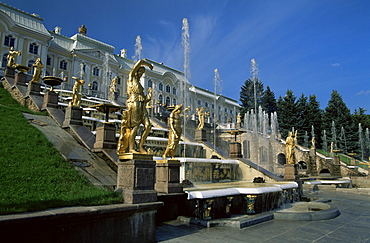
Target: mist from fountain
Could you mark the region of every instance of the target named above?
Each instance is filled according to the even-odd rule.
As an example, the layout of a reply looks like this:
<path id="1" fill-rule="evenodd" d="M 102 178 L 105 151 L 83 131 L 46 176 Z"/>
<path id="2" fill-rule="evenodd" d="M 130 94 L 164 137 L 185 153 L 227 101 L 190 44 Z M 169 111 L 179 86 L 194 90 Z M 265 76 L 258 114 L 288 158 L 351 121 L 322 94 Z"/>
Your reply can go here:
<path id="1" fill-rule="evenodd" d="M 341 150 L 345 153 L 347 153 L 347 145 L 346 140 L 345 131 L 343 127 L 341 127 L 341 131 L 339 139 L 340 139 L 341 143 Z"/>
<path id="2" fill-rule="evenodd" d="M 327 139 L 326 130 L 323 130 L 323 139 L 322 137 L 323 143 L 323 149 L 325 152 L 329 152 L 328 151 Z"/>
<path id="3" fill-rule="evenodd" d="M 361 154 L 361 159 L 364 160 L 364 152 L 365 148 L 364 148 L 365 146 L 364 145 L 363 132 L 361 123 L 359 123 L 358 126 L 359 141 L 359 145 Z"/>
<path id="4" fill-rule="evenodd" d="M 220 96 L 222 93 L 222 80 L 219 73 L 218 68 L 214 69 L 214 78 L 213 82 L 214 86 L 214 101 L 213 99 L 214 104 L 214 108 L 213 127 L 213 141 L 214 147 L 216 147 L 216 132 L 217 120 L 219 116 L 218 112 L 217 103 L 217 97 L 218 93 Z"/>
<path id="5" fill-rule="evenodd" d="M 84 69 L 84 63 L 80 63 L 79 66 L 79 70 L 77 75 L 79 78 L 80 79 L 84 79 L 85 74 Z"/>
<path id="6" fill-rule="evenodd" d="M 365 160 L 367 157 L 370 161 L 370 135 L 369 128 L 366 128 L 365 133 Z"/>
<path id="7" fill-rule="evenodd" d="M 109 90 L 109 79 L 108 75 L 109 71 L 109 54 L 110 53 L 106 52 L 103 59 L 103 63 L 102 78 L 102 84 L 103 82 L 102 88 L 103 86 L 105 90 L 103 90 L 104 94 L 103 94 L 106 99 L 108 98 Z"/>
<path id="8" fill-rule="evenodd" d="M 137 35 L 135 45 L 135 56 L 134 54 L 133 59 L 136 63 L 139 60 L 141 60 L 141 54 L 143 47 L 142 49 L 141 39 L 140 35 Z"/>
<path id="9" fill-rule="evenodd" d="M 336 122 L 332 121 L 332 125 L 331 132 L 332 137 L 331 142 L 333 142 L 333 149 L 337 150 L 338 148 L 337 143 L 337 139 L 336 130 L 335 123 Z"/>

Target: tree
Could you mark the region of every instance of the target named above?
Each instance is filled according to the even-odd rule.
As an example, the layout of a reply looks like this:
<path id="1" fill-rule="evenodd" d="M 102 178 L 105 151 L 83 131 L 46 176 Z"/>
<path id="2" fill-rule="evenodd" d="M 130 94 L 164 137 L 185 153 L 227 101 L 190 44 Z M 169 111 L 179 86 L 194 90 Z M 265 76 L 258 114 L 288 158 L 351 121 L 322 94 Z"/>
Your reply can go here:
<path id="1" fill-rule="evenodd" d="M 296 100 L 296 98 L 291 90 L 287 90 L 286 95 L 283 97 L 280 96 L 277 102 L 277 113 L 278 117 L 279 129 L 283 137 L 287 137 L 289 131 L 291 131 L 294 126 L 295 130 L 298 125 L 297 118 L 299 114 L 298 115 L 298 110 Z"/>
<path id="2" fill-rule="evenodd" d="M 244 114 L 252 109 L 258 108 L 261 104 L 262 107 L 262 97 L 264 89 L 264 86 L 262 82 L 257 78 L 252 78 L 254 79 L 248 78 L 244 83 L 241 88 L 240 94 L 241 108 L 240 113 L 243 118 Z M 257 101 L 255 104 L 255 96 Z M 256 88 L 256 92 L 254 92 L 255 90 Z"/>
<path id="3" fill-rule="evenodd" d="M 308 98 L 302 93 L 301 97 L 298 99 L 297 104 L 297 124 L 295 128 L 296 129 L 297 129 L 300 136 L 298 136 L 298 138 L 299 144 L 303 144 L 304 140 L 304 136 L 301 136 L 307 132 L 307 133 L 310 131 L 308 122 L 307 117 L 307 113 L 308 101 L 307 103 Z"/>
<path id="4" fill-rule="evenodd" d="M 267 86 L 265 91 L 263 93 L 261 100 L 263 110 L 267 112 L 269 116 L 269 118 L 271 117 L 271 113 L 273 113 L 277 111 L 277 105 L 274 92 L 272 91 L 271 90 L 269 86 Z"/>
<path id="5" fill-rule="evenodd" d="M 341 96 L 335 89 L 331 95 L 331 99 L 329 100 L 323 116 L 323 128 L 327 131 L 336 131 L 338 132 L 342 130 L 342 126 L 346 134 L 345 134 L 347 141 L 347 147 L 349 152 L 357 152 L 358 147 L 358 143 L 356 138 L 358 138 L 357 132 L 357 127 L 354 126 L 354 123 L 349 109 L 348 109 Z M 328 140 L 331 141 L 335 137 L 339 134 L 333 134 L 331 132 Z"/>
<path id="6" fill-rule="evenodd" d="M 359 107 L 359 108 L 354 110 L 353 118 L 354 122 L 354 124 L 357 124 L 361 123 L 363 129 L 370 128 L 370 116 L 365 114 L 366 110 L 363 108 Z"/>
<path id="7" fill-rule="evenodd" d="M 313 131 L 315 138 L 317 147 L 321 149 L 322 140 L 320 135 L 322 130 L 321 128 L 322 126 L 322 121 L 323 111 L 320 107 L 320 103 L 317 100 L 315 95 L 310 95 L 309 98 L 307 106 L 307 120 L 309 127 L 311 130 L 309 131 L 312 131 L 312 127 L 313 127 Z"/>

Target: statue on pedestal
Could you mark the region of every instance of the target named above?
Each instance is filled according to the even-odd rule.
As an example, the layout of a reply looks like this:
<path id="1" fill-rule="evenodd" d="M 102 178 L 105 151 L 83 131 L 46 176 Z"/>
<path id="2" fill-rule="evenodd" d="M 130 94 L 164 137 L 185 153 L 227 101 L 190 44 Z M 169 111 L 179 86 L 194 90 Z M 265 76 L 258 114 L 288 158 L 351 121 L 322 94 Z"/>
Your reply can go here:
<path id="1" fill-rule="evenodd" d="M 31 81 L 29 82 L 39 82 L 42 72 L 42 68 L 44 67 L 43 63 L 42 63 L 40 58 L 37 58 L 36 62 L 33 65 L 34 69 L 34 73 Z"/>
<path id="2" fill-rule="evenodd" d="M 7 60 L 8 60 L 7 66 L 12 67 L 16 67 L 16 64 L 15 59 L 17 55 L 19 56 L 21 55 L 21 51 L 14 51 L 14 47 L 12 46 L 9 51 L 7 56 Z"/>
<path id="3" fill-rule="evenodd" d="M 82 24 L 82 26 L 78 28 L 79 34 L 86 35 L 87 33 L 87 29 L 84 24 L 83 26 Z"/>
<path id="4" fill-rule="evenodd" d="M 197 128 L 198 130 L 202 130 L 204 127 L 204 115 L 206 115 L 202 112 L 204 112 L 204 108 L 202 107 L 200 108 L 196 108 L 196 110 L 198 117 L 199 123 Z"/>
<path id="5" fill-rule="evenodd" d="M 152 71 L 153 65 L 149 63 L 144 60 L 139 60 L 134 66 L 130 72 L 128 77 L 127 84 L 127 90 L 128 96 L 127 105 L 128 111 L 127 126 L 130 130 L 130 134 L 128 143 L 129 149 L 129 153 L 133 153 L 148 154 L 146 150 L 142 147 L 145 141 L 151 130 L 151 125 L 148 113 L 146 109 L 146 104 L 151 100 L 152 94 L 152 89 L 148 88 L 146 96 L 144 93 L 144 89 L 140 83 L 140 79 L 145 71 L 145 66 L 149 67 Z M 138 130 L 141 124 L 145 125 L 144 126 L 144 130 L 141 137 L 137 150 L 135 150 L 135 138 Z"/>
<path id="6" fill-rule="evenodd" d="M 162 157 L 166 160 L 167 156 L 171 157 L 173 159 L 175 155 L 181 136 L 182 131 L 180 115 L 182 109 L 182 105 L 176 105 L 174 110 L 171 113 L 169 117 L 169 128 L 168 143 L 165 151 Z"/>
<path id="7" fill-rule="evenodd" d="M 295 160 L 294 155 L 296 146 L 297 133 L 297 129 L 294 136 L 292 132 L 289 132 L 289 134 L 287 138 L 286 139 L 286 154 L 287 164 L 295 164 Z"/>
<path id="8" fill-rule="evenodd" d="M 111 81 L 110 88 L 109 99 L 110 101 L 114 101 L 115 99 L 115 93 L 117 92 L 116 90 L 116 86 L 118 82 L 118 78 L 117 76 Z"/>
<path id="9" fill-rule="evenodd" d="M 72 89 L 72 100 L 69 104 L 69 106 L 73 106 L 80 107 L 81 100 L 82 96 L 83 85 L 85 82 L 85 81 L 75 77 L 72 77 L 72 79 L 76 80 Z M 81 95 L 80 92 L 80 88 L 81 90 Z"/>

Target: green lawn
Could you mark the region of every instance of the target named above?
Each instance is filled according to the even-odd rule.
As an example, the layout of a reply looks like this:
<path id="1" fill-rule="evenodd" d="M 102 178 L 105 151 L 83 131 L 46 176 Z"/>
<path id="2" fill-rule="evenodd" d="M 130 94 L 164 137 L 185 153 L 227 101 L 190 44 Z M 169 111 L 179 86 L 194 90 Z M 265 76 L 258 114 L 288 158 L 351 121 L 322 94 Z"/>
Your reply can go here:
<path id="1" fill-rule="evenodd" d="M 69 163 L 64 160 L 59 153 L 40 131 L 28 123 L 28 121 L 23 117 L 22 112 L 34 113 L 19 105 L 0 84 L 0 149 L 0 214 L 6 214 L 41 210 L 58 207 L 84 205 L 96 205 L 118 203 L 122 201 L 120 197 L 115 196 L 113 192 L 100 188 L 95 187 Z"/>

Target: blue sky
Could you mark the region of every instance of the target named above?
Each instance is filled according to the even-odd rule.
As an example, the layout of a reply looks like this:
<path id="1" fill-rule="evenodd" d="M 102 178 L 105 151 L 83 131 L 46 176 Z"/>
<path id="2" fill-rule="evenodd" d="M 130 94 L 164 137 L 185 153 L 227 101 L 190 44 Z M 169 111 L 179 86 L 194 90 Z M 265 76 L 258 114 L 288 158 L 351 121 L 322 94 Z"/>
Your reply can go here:
<path id="1" fill-rule="evenodd" d="M 337 90 L 352 113 L 358 107 L 365 108 L 370 115 L 370 1 L 364 0 L 217 0 L 110 0 L 103 1 L 71 0 L 35 0 L 31 3 L 27 0 L 4 0 L 5 3 L 30 13 L 37 13 L 43 18 L 46 29 L 53 30 L 55 26 L 61 27 L 63 36 L 71 36 L 77 33 L 77 28 L 83 24 L 87 27 L 87 35 L 114 46 L 116 55 L 122 48 L 127 49 L 128 58 L 135 55 L 135 37 L 140 34 L 142 45 L 142 58 L 148 58 L 179 70 L 183 71 L 183 51 L 181 43 L 182 27 L 182 18 L 188 18 L 190 33 L 190 58 L 191 82 L 195 85 L 213 91 L 214 68 L 218 69 L 222 81 L 222 94 L 239 101 L 240 88 L 246 79 L 250 77 L 251 59 L 256 59 L 259 71 L 258 76 L 265 86 L 270 86 L 276 97 L 283 96 L 289 88 L 298 99 L 302 93 L 308 96 L 312 94 L 316 95 L 321 107 L 325 108 L 333 90 Z"/>

